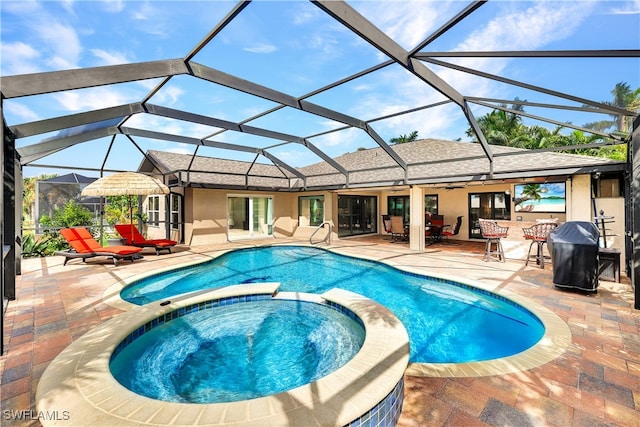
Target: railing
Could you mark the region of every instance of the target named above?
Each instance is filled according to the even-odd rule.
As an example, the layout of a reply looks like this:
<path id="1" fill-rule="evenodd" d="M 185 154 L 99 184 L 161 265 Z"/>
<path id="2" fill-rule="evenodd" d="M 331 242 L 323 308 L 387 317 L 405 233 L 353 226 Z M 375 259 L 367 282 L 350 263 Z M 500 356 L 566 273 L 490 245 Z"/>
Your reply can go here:
<path id="1" fill-rule="evenodd" d="M 317 227 L 310 237 L 309 241 L 311 245 L 317 244 L 321 244 L 319 243 L 326 242 L 329 246 L 331 243 L 332 226 L 330 222 L 325 221 Z M 315 243 L 313 241 L 314 236 L 322 229 L 324 229 L 324 225 L 328 225 L 328 232 L 326 236 L 321 240 L 319 242 Z"/>

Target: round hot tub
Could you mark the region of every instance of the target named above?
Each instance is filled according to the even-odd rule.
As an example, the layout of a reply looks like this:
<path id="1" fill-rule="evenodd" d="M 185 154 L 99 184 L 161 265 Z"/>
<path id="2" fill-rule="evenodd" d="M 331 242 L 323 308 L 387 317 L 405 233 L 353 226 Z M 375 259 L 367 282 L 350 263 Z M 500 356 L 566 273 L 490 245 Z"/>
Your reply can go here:
<path id="1" fill-rule="evenodd" d="M 341 426 L 353 423 L 370 423 L 381 419 L 393 425 L 398 419 L 402 408 L 405 372 L 409 358 L 409 339 L 403 324 L 385 307 L 360 295 L 340 289 L 333 289 L 321 295 L 286 292 L 278 293 L 278 282 L 233 286 L 178 296 L 166 301 L 147 304 L 121 314 L 90 331 L 70 345 L 51 362 L 41 377 L 36 394 L 37 411 L 66 410 L 69 419 L 56 420 L 56 425 L 184 425 L 195 426 L 332 425 Z M 254 370 L 270 384 L 260 386 L 257 392 L 251 387 L 239 393 L 229 379 L 221 384 L 208 381 L 220 376 L 227 376 L 245 384 L 251 382 L 252 374 L 246 370 Z M 283 384 L 284 364 L 303 357 L 302 369 L 293 372 L 294 381 Z M 144 378 L 142 388 L 157 389 L 153 393 L 123 385 L 132 379 L 128 377 Z M 158 362 L 145 374 L 145 363 L 157 356 Z M 174 332 L 178 334 L 171 345 L 166 346 Z M 281 343 L 274 343 L 280 335 L 288 338 Z M 149 343 L 156 349 L 145 355 Z M 335 356 L 344 351 L 347 355 L 341 358 Z M 239 317 L 233 312 L 242 309 Z"/>
<path id="2" fill-rule="evenodd" d="M 335 371 L 354 357 L 363 344 L 365 333 L 363 324 L 350 310 L 340 310 L 334 306 L 307 301 L 275 299 L 265 295 L 242 301 L 209 300 L 192 307 L 172 311 L 151 322 L 151 330 L 141 326 L 119 344 L 112 356 L 110 364 L 111 372 L 120 383 L 135 393 L 156 399 L 174 402 L 209 403 L 233 402 L 267 396 L 310 383 Z"/>

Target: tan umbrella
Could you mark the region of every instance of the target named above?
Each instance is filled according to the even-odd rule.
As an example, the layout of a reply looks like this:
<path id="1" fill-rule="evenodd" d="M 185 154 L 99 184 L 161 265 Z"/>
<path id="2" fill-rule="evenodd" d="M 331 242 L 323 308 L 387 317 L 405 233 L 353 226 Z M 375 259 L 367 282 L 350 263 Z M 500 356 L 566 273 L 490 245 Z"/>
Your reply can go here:
<path id="1" fill-rule="evenodd" d="M 169 188 L 158 179 L 147 175 L 133 172 L 120 172 L 100 178 L 85 187 L 80 194 L 83 196 L 118 196 L 122 195 L 131 196 L 143 196 L 161 194 L 169 194 Z M 132 231 L 133 229 L 133 222 L 131 198 L 129 196 L 129 208 Z"/>
<path id="2" fill-rule="evenodd" d="M 84 188 L 81 193 L 82 196 L 116 196 L 120 195 L 139 196 L 162 194 L 169 194 L 169 188 L 156 178 L 143 174 L 132 172 L 122 172 L 106 176 L 95 181 Z"/>

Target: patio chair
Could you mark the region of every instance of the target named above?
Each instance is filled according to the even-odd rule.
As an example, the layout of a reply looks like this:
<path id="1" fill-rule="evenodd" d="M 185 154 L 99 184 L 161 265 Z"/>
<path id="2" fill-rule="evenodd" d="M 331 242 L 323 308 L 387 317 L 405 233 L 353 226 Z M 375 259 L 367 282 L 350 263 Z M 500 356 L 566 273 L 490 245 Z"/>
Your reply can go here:
<path id="1" fill-rule="evenodd" d="M 177 244 L 177 242 L 169 239 L 145 239 L 135 226 L 131 224 L 116 224 L 114 227 L 119 234 L 126 240 L 128 245 L 134 246 L 142 248 L 150 247 L 155 249 L 157 255 L 159 255 L 161 250 L 165 250 L 171 253 L 171 248 Z"/>
<path id="2" fill-rule="evenodd" d="M 431 243 L 435 243 L 441 241 L 441 233 L 445 226 L 444 221 L 444 216 L 437 214 L 433 214 L 429 216 L 429 221 L 425 223 L 425 238 L 431 239 Z"/>
<path id="3" fill-rule="evenodd" d="M 132 246 L 102 246 L 97 242 L 86 228 L 82 227 L 60 229 L 60 233 L 70 246 L 70 249 L 66 251 L 57 251 L 55 255 L 60 255 L 65 257 L 63 265 L 66 265 L 69 260 L 79 258 L 84 262 L 89 258 L 101 256 L 112 258 L 115 266 L 118 265 L 119 260 L 124 259 L 134 260 L 143 257 L 139 254 L 142 250 L 141 248 Z"/>
<path id="4" fill-rule="evenodd" d="M 382 220 L 385 232 L 389 234 L 391 234 L 391 220 L 390 215 L 382 215 Z"/>
<path id="5" fill-rule="evenodd" d="M 542 269 L 544 269 L 545 258 L 544 253 L 544 245 L 547 241 L 550 232 L 557 227 L 558 223 L 548 222 L 540 222 L 530 227 L 522 228 L 523 232 L 524 238 L 531 241 L 525 265 L 528 265 L 529 261 L 532 257 L 536 259 L 536 264 Z M 534 243 L 537 244 L 537 251 L 535 255 L 531 256 L 531 250 Z"/>
<path id="6" fill-rule="evenodd" d="M 408 230 L 405 228 L 403 218 L 400 216 L 391 216 L 391 233 L 392 237 L 391 241 L 394 242 L 398 240 L 408 240 Z"/>
<path id="7" fill-rule="evenodd" d="M 486 244 L 484 261 L 488 261 L 493 258 L 497 259 L 498 261 L 505 262 L 504 251 L 501 243 L 501 239 L 507 237 L 508 227 L 504 227 L 497 224 L 496 220 L 478 219 L 481 230 L 482 237 L 486 239 Z M 492 248 L 495 244 L 495 250 Z"/>
<path id="8" fill-rule="evenodd" d="M 444 226 L 441 235 L 447 243 L 449 242 L 449 238 L 453 236 L 458 235 L 461 227 L 463 216 L 458 216 L 456 222 L 453 226 L 453 228 L 452 228 L 448 225 Z"/>

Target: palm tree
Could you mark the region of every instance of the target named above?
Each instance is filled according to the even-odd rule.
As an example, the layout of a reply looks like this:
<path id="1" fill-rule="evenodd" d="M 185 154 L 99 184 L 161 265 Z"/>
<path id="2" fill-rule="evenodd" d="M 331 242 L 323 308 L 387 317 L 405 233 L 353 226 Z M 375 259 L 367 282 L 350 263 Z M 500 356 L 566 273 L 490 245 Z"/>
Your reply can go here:
<path id="1" fill-rule="evenodd" d="M 415 130 L 414 131 L 407 135 L 401 135 L 398 137 L 391 138 L 389 141 L 391 144 L 398 144 L 416 141 L 418 138 L 418 132 L 419 131 Z"/>
<path id="2" fill-rule="evenodd" d="M 518 140 L 526 131 L 526 126 L 522 125 L 520 115 L 513 112 L 507 112 L 501 109 L 497 109 L 477 119 L 478 124 L 488 143 L 494 145 L 511 146 L 513 145 L 518 146 L 518 144 L 513 144 L 513 140 Z M 520 111 L 524 111 L 523 104 L 515 104 L 510 107 L 511 110 Z M 475 132 L 471 127 L 466 131 L 466 135 L 470 137 L 476 137 Z M 507 104 L 501 104 L 500 107 L 507 108 Z M 520 99 L 515 98 L 516 101 Z"/>
<path id="3" fill-rule="evenodd" d="M 610 93 L 614 96 L 612 101 L 603 101 L 602 104 L 631 111 L 638 112 L 640 109 L 640 88 L 633 91 L 627 82 L 618 82 Z M 631 128 L 633 117 L 617 114 L 611 114 L 612 119 L 589 123 L 585 124 L 583 127 L 601 131 L 605 131 L 613 128 L 618 131 L 625 132 L 629 132 Z"/>
<path id="4" fill-rule="evenodd" d="M 22 212 L 23 221 L 31 226 L 33 225 L 34 221 L 33 215 L 33 211 L 35 207 L 35 189 L 36 177 L 25 177 L 23 180 L 23 204 Z"/>

